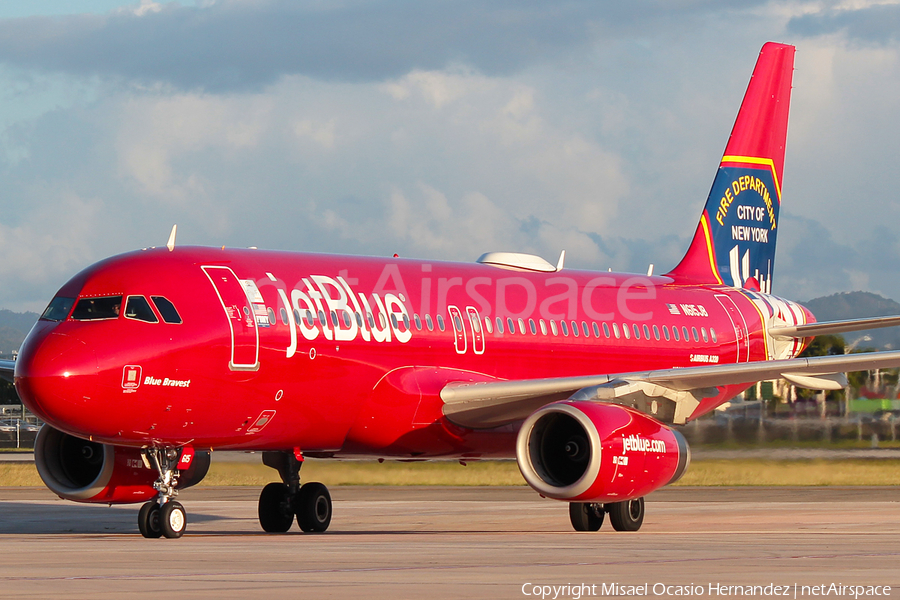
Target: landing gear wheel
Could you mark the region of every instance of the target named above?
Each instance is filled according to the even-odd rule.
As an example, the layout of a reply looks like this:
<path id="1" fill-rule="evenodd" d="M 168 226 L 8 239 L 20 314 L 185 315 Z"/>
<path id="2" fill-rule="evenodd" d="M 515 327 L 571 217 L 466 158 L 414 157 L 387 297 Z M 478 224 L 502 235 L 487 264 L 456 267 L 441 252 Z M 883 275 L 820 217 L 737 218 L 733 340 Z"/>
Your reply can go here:
<path id="1" fill-rule="evenodd" d="M 569 502 L 569 513 L 571 524 L 576 531 L 597 531 L 601 528 L 604 518 L 604 509 L 602 504 L 596 503 L 587 503 Z"/>
<path id="2" fill-rule="evenodd" d="M 325 485 L 315 482 L 311 482 L 301 486 L 296 498 L 295 506 L 298 525 L 305 532 L 324 532 L 329 526 L 332 515 L 332 501 L 329 493 Z"/>
<path id="3" fill-rule="evenodd" d="M 293 523 L 294 515 L 291 494 L 287 485 L 273 482 L 266 485 L 261 492 L 258 505 L 258 515 L 260 524 L 265 532 L 280 533 L 287 532 Z"/>
<path id="4" fill-rule="evenodd" d="M 166 538 L 180 538 L 185 531 L 187 522 L 186 518 L 186 514 L 182 505 L 175 501 L 169 501 L 159 509 L 159 522 L 162 533 Z"/>
<path id="5" fill-rule="evenodd" d="M 644 498 L 642 497 L 632 500 L 608 504 L 607 509 L 609 513 L 611 524 L 616 531 L 636 531 L 640 529 L 644 518 Z"/>
<path id="6" fill-rule="evenodd" d="M 157 502 L 153 501 L 149 501 L 144 504 L 139 511 L 138 520 L 138 524 L 140 532 L 144 538 L 159 538 L 162 534 L 159 517 L 160 512 L 160 508 Z"/>

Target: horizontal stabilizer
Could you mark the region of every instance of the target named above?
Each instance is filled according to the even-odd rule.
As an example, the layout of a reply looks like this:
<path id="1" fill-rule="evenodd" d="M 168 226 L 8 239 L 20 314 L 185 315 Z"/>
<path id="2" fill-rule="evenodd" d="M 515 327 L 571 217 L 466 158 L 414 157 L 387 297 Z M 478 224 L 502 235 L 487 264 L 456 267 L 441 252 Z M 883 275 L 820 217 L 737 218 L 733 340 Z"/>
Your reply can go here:
<path id="1" fill-rule="evenodd" d="M 817 390 L 841 390 L 849 385 L 846 375 L 842 373 L 818 374 L 809 375 L 792 373 L 782 373 L 783 378 L 789 381 L 795 385 L 802 388 Z"/>
<path id="2" fill-rule="evenodd" d="M 803 325 L 770 328 L 768 332 L 772 337 L 793 338 L 808 338 L 823 335 L 832 335 L 847 332 L 889 327 L 900 326 L 900 316 L 889 316 L 865 318 L 841 321 L 820 322 Z"/>
<path id="3" fill-rule="evenodd" d="M 15 361 L 5 360 L 0 360 L 0 378 L 1 378 L 10 382 L 14 382 Z"/>

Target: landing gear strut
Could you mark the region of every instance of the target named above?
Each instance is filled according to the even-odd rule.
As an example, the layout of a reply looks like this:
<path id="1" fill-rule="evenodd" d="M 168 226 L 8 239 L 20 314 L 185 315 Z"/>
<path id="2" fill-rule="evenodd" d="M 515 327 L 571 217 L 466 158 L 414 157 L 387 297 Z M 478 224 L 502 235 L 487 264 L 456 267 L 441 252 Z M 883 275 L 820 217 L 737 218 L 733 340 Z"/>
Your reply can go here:
<path id="1" fill-rule="evenodd" d="M 598 531 L 603 523 L 604 513 L 608 513 L 610 522 L 616 531 L 638 531 L 643 523 L 645 509 L 644 498 L 640 497 L 636 499 L 620 502 L 602 504 L 598 503 L 579 503 L 575 502 L 569 503 L 569 511 L 570 521 L 575 531 Z"/>
<path id="2" fill-rule="evenodd" d="M 153 486 L 159 493 L 158 498 L 145 503 L 139 511 L 138 522 L 139 530 L 144 538 L 158 538 L 162 536 L 169 538 L 180 538 L 185 531 L 187 522 L 185 510 L 181 504 L 174 500 L 178 493 L 176 488 L 178 481 L 179 472 L 176 468 L 180 453 L 178 449 L 172 448 L 167 449 L 149 448 L 144 450 L 144 455 L 149 464 L 159 472 L 159 477 Z"/>
<path id="3" fill-rule="evenodd" d="M 320 483 L 312 482 L 301 485 L 299 473 L 302 462 L 291 452 L 268 451 L 263 453 L 263 464 L 277 470 L 282 478 L 282 483 L 269 483 L 263 489 L 259 498 L 258 513 L 260 523 L 264 531 L 275 533 L 285 532 L 289 530 L 295 517 L 300 528 L 305 532 L 324 532 L 330 524 L 332 513 L 332 501 L 326 486 Z"/>

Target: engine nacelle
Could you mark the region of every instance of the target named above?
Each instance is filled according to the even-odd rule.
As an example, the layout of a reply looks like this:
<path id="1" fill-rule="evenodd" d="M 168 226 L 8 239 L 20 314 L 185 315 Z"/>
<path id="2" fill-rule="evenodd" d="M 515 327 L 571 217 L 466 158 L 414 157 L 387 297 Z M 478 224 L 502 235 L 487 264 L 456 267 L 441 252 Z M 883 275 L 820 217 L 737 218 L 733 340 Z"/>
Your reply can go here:
<path id="1" fill-rule="evenodd" d="M 519 469 L 530 486 L 544 496 L 562 500 L 581 502 L 617 502 L 641 497 L 680 478 L 690 463 L 690 452 L 686 441 L 682 435 L 643 413 L 621 405 L 580 401 L 566 401 L 550 404 L 533 413 L 524 423 L 518 435 L 516 452 Z"/>
<path id="2" fill-rule="evenodd" d="M 38 433 L 35 442 L 35 463 L 40 476 L 49 489 L 61 497 L 73 501 L 93 503 L 131 503 L 144 501 L 158 495 L 153 485 L 158 476 L 157 471 L 145 465 L 140 449 L 128 447 L 106 445 L 86 440 L 64 433 L 45 424 Z M 182 489 L 196 484 L 205 476 L 209 466 L 210 457 L 208 452 L 196 452 L 190 468 L 180 474 L 178 488 Z"/>

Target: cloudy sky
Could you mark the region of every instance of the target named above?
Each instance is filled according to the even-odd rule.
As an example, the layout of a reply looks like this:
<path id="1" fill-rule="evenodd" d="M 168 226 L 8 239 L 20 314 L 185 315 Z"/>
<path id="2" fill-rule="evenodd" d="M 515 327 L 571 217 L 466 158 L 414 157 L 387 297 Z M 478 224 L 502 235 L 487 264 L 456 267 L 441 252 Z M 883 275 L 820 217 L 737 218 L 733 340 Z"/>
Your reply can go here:
<path id="1" fill-rule="evenodd" d="M 111 254 L 165 242 L 173 223 L 179 225 L 179 243 L 416 257 L 470 261 L 488 249 L 534 252 L 553 261 L 566 248 L 568 266 L 645 272 L 651 262 L 660 273 L 678 262 L 692 234 L 761 44 L 771 39 L 798 46 L 784 182 L 784 200 L 773 292 L 798 300 L 857 288 L 900 298 L 900 3 L 876 1 L 633 0 L 624 4 L 580 1 L 235 0 L 166 2 L 99 0 L 3 0 L 0 11 L 0 308 L 40 311 L 61 284 L 82 267 Z"/>

